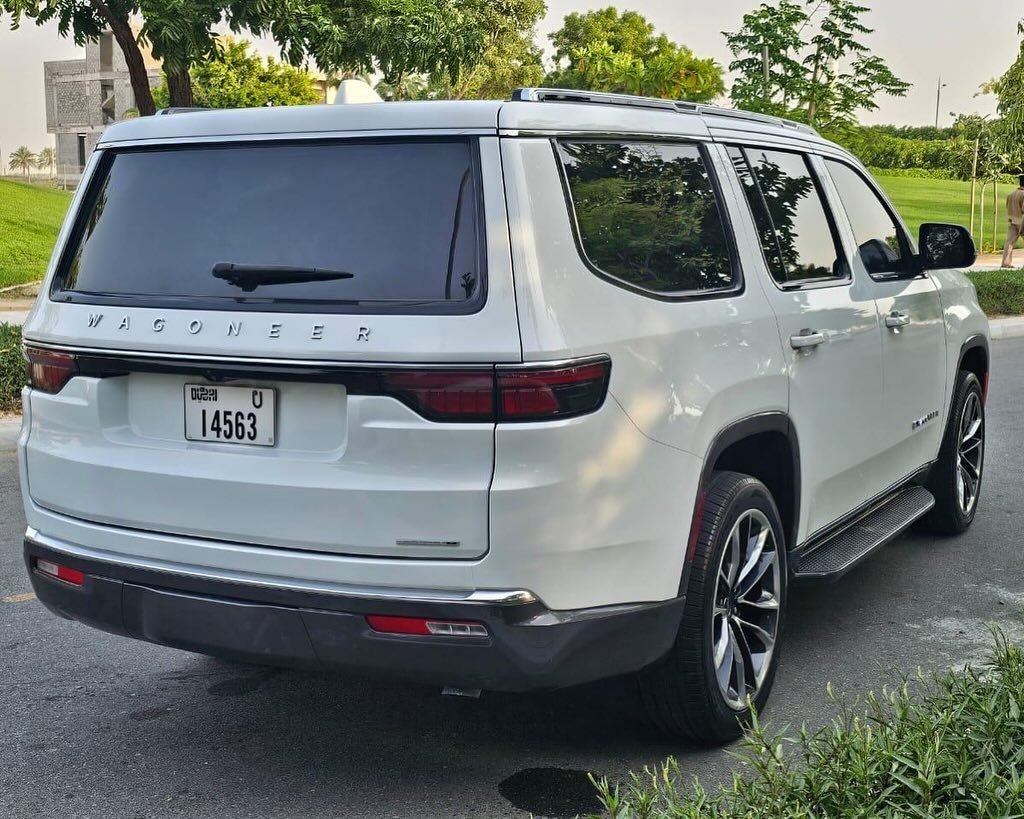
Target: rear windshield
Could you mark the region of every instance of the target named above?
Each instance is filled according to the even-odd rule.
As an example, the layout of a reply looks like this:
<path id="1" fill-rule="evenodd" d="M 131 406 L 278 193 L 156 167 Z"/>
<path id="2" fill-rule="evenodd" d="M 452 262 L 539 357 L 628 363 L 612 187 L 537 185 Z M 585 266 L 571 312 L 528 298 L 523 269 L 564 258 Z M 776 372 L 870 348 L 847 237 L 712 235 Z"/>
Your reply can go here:
<path id="1" fill-rule="evenodd" d="M 484 295 L 481 225 L 474 144 L 467 140 L 398 141 L 220 146 L 124 151 L 105 157 L 54 289 L 54 297 L 73 301 L 220 308 L 283 309 L 334 312 L 471 312 L 479 307 Z"/>

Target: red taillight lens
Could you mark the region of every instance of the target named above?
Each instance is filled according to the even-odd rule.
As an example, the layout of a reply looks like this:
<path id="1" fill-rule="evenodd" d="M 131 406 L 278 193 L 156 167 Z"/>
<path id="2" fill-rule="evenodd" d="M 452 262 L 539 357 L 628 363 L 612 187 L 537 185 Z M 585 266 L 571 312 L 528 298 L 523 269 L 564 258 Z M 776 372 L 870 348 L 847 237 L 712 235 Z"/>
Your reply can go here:
<path id="1" fill-rule="evenodd" d="M 464 369 L 384 370 L 379 373 L 379 392 L 395 397 L 429 420 L 455 422 L 504 422 L 548 420 L 591 412 L 601 407 L 607 392 L 611 362 L 603 359 L 584 363 L 552 366 L 504 367 L 485 369 Z M 349 390 L 354 394 L 374 394 L 373 390 L 366 384 Z"/>
<path id="2" fill-rule="evenodd" d="M 74 355 L 27 346 L 23 349 L 27 363 L 27 370 L 29 383 L 32 388 L 52 394 L 58 393 L 77 372 L 77 363 Z"/>
<path id="3" fill-rule="evenodd" d="M 445 370 L 399 371 L 382 372 L 384 388 L 386 392 L 398 398 L 424 416 L 433 420 L 460 421 L 491 421 L 494 417 L 494 393 L 493 372 L 489 370 Z"/>
<path id="4" fill-rule="evenodd" d="M 599 409 L 606 395 L 610 371 L 610 360 L 597 362 L 551 368 L 498 370 L 497 376 L 500 400 L 501 420 L 543 420 L 586 413 Z"/>
<path id="5" fill-rule="evenodd" d="M 424 618 L 378 615 L 369 615 L 365 618 L 371 629 L 378 633 L 426 636 L 488 637 L 487 627 L 480 623 L 461 621 L 436 620 Z"/>
<path id="6" fill-rule="evenodd" d="M 36 559 L 35 564 L 36 571 L 51 577 L 76 586 L 83 586 L 85 577 L 84 573 L 78 570 L 46 560 Z"/>

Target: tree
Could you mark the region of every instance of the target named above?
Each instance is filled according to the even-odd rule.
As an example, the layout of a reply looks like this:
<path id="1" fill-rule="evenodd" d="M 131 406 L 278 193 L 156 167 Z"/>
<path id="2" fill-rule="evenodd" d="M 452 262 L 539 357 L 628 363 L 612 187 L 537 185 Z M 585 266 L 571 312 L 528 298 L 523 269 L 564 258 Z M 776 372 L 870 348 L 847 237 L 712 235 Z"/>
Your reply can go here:
<path id="1" fill-rule="evenodd" d="M 56 175 L 56 151 L 51 145 L 43 149 L 36 155 L 35 162 L 35 168 L 42 170 L 49 169 L 51 181 Z"/>
<path id="2" fill-rule="evenodd" d="M 1005 158 L 1007 165 L 1019 171 L 1024 171 L 1024 100 L 1024 20 L 1018 26 L 1018 34 L 1023 36 L 1016 59 L 1002 76 L 985 83 L 981 89 L 982 93 L 994 93 L 997 97 L 1000 120 L 991 126 L 991 138 Z"/>
<path id="3" fill-rule="evenodd" d="M 190 83 L 195 105 L 207 108 L 235 108 L 312 104 L 322 101 L 312 75 L 305 71 L 277 61 L 271 57 L 264 59 L 250 52 L 250 42 L 228 38 L 221 46 L 218 54 L 212 59 L 192 67 L 190 74 Z M 166 82 L 154 91 L 154 98 L 159 106 L 165 107 L 171 103 Z"/>
<path id="4" fill-rule="evenodd" d="M 139 9 L 135 0 L 0 0 L 0 13 L 6 12 L 12 15 L 12 28 L 17 29 L 23 17 L 42 25 L 55 20 L 61 37 L 70 37 L 79 46 L 96 39 L 104 30 L 110 30 L 124 56 L 137 108 L 141 115 L 150 115 L 156 112 L 143 55 L 129 20 Z"/>
<path id="5" fill-rule="evenodd" d="M 664 34 L 655 35 L 653 26 L 641 15 L 632 11 L 620 13 L 613 6 L 598 11 L 571 14 L 566 17 L 563 26 L 550 36 L 555 49 L 555 69 L 544 80 L 550 86 L 647 95 L 706 103 L 724 92 L 722 69 L 712 58 L 697 58 L 688 47 L 671 42 Z"/>
<path id="6" fill-rule="evenodd" d="M 877 110 L 880 95 L 904 96 L 911 86 L 897 77 L 880 57 L 873 54 L 860 38 L 873 32 L 861 20 L 869 8 L 848 0 L 806 0 L 803 4 L 789 0 L 779 0 L 775 4 L 765 3 L 744 16 L 740 30 L 725 35 L 734 59 L 728 69 L 738 76 L 731 90 L 731 99 L 738 107 L 802 120 L 823 131 L 838 133 L 854 124 L 859 110 Z M 763 53 L 768 57 L 767 77 L 763 63 Z"/>
<path id="7" fill-rule="evenodd" d="M 14 170 L 23 170 L 27 182 L 30 180 L 30 172 L 35 163 L 36 157 L 34 153 L 26 146 L 21 146 L 10 154 L 9 161 L 10 168 Z"/>
<path id="8" fill-rule="evenodd" d="M 474 14 L 484 40 L 483 50 L 478 59 L 471 63 L 459 65 L 455 73 L 443 70 L 430 75 L 426 96 L 453 99 L 482 99 L 507 98 L 514 88 L 542 84 L 544 73 L 541 50 L 535 41 L 537 23 L 546 11 L 544 0 L 495 0 L 478 4 Z"/>

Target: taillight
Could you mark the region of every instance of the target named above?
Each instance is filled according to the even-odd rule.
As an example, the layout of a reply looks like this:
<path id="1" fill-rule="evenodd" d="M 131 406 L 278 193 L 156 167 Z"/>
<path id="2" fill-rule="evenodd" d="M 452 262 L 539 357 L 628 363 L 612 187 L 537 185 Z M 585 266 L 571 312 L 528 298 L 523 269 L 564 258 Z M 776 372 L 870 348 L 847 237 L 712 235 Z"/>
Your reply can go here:
<path id="1" fill-rule="evenodd" d="M 599 409 L 606 397 L 611 367 L 610 359 L 556 365 L 500 366 L 488 369 L 432 369 L 384 370 L 379 373 L 380 386 L 377 390 L 367 383 L 350 386 L 350 394 L 374 394 L 378 392 L 393 396 L 430 420 L 453 422 L 514 422 L 550 420 L 584 414 Z"/>
<path id="2" fill-rule="evenodd" d="M 606 395 L 610 371 L 610 360 L 551 368 L 521 369 L 498 369 L 497 374 L 500 403 L 500 420 L 509 421 L 543 420 L 582 414 L 596 410 L 601 406 Z"/>
<path id="3" fill-rule="evenodd" d="M 494 417 L 494 390 L 492 370 L 395 370 L 382 372 L 384 391 L 401 400 L 426 418 L 433 420 L 458 421 L 492 421 Z"/>
<path id="4" fill-rule="evenodd" d="M 27 361 L 27 371 L 29 383 L 32 388 L 51 394 L 58 393 L 77 372 L 77 366 L 76 357 L 71 354 L 47 350 L 25 345 L 24 350 L 24 355 Z"/>

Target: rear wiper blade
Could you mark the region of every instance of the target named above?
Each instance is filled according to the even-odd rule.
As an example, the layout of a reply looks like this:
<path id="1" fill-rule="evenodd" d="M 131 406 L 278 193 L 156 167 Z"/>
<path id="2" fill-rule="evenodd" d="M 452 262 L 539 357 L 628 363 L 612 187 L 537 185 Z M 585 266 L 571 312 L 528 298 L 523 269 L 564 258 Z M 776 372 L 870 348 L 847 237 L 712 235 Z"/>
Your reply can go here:
<path id="1" fill-rule="evenodd" d="M 268 285 L 349 279 L 354 278 L 354 274 L 349 272 L 324 268 L 270 265 L 255 265 L 220 262 L 213 265 L 212 272 L 213 276 L 238 287 L 245 292 L 252 292 L 261 285 Z"/>

